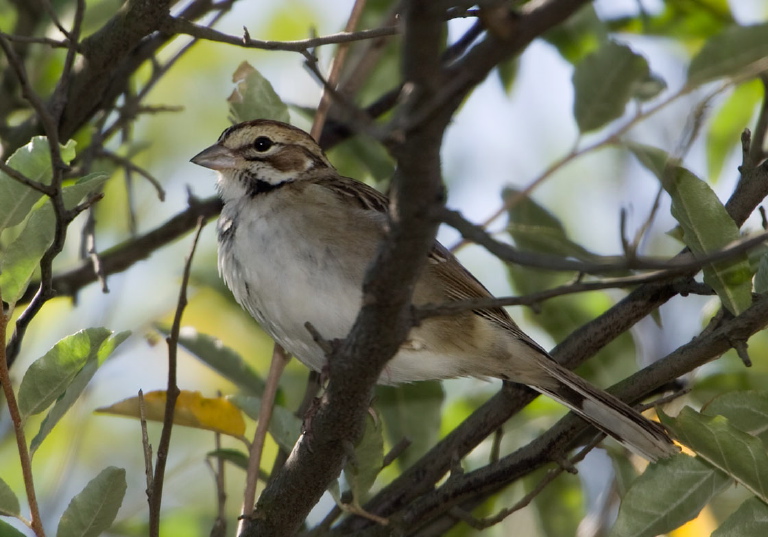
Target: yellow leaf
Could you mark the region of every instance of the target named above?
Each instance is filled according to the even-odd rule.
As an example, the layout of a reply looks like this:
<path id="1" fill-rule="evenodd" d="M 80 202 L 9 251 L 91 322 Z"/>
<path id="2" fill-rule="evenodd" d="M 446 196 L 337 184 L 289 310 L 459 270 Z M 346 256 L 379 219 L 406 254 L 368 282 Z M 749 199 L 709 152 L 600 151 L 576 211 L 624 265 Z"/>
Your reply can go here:
<path id="1" fill-rule="evenodd" d="M 174 424 L 209 430 L 233 436 L 242 439 L 245 431 L 245 423 L 241 411 L 228 400 L 222 397 L 212 398 L 203 397 L 199 392 L 181 390 L 176 403 L 174 417 Z M 143 394 L 144 402 L 144 415 L 147 420 L 163 422 L 166 400 L 166 391 L 154 391 Z M 139 396 L 123 400 L 106 407 L 97 408 L 96 412 L 125 416 L 140 419 Z"/>
<path id="2" fill-rule="evenodd" d="M 673 531 L 669 533 L 669 537 L 695 537 L 703 535 L 710 535 L 718 526 L 717 521 L 709 508 L 705 507 L 696 518 L 690 521 Z"/>

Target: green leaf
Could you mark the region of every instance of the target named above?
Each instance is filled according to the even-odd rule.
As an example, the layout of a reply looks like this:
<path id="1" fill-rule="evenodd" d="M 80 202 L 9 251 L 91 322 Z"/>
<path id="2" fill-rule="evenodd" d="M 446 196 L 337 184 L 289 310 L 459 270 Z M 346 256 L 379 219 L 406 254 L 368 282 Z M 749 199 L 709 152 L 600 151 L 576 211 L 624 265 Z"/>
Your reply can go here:
<path id="1" fill-rule="evenodd" d="M 768 292 L 768 253 L 765 253 L 760 259 L 757 271 L 755 275 L 754 282 L 755 292 L 762 294 Z"/>
<path id="2" fill-rule="evenodd" d="M 22 184 L 0 171 L 0 231 L 9 227 L 19 224 L 27 215 L 42 194 Z M 13 153 L 9 158 L 6 164 L 30 179 L 47 185 L 51 182 L 52 172 L 50 152 L 47 138 L 40 136 L 35 136 L 30 142 Z M 65 146 L 61 146 L 61 157 L 67 165 L 75 156 L 75 142 L 70 139 Z"/>
<path id="3" fill-rule="evenodd" d="M 637 82 L 633 91 L 632 97 L 642 102 L 650 101 L 659 95 L 662 91 L 666 89 L 667 85 L 664 79 L 654 73 L 650 73 L 647 77 Z"/>
<path id="4" fill-rule="evenodd" d="M 508 223 L 507 230 L 518 248 L 522 250 L 557 255 L 590 262 L 599 262 L 601 257 L 589 251 L 569 238 L 563 225 L 559 219 L 545 208 L 528 196 L 522 196 L 508 211 Z M 512 188 L 506 188 L 503 192 L 503 198 L 506 203 L 509 198 L 519 196 L 521 192 Z"/>
<path id="5" fill-rule="evenodd" d="M 30 448 L 33 455 L 42 442 L 80 396 L 97 370 L 119 345 L 130 335 L 130 331 L 124 331 L 110 337 L 100 345 L 94 359 L 89 359 L 85 364 L 75 375 L 73 379 L 62 395 L 57 399 L 54 405 L 41 423 L 39 431 L 31 441 Z"/>
<path id="6" fill-rule="evenodd" d="M 555 47 L 562 57 L 572 64 L 577 64 L 586 56 L 596 50 L 607 38 L 608 32 L 604 22 L 598 16 L 592 4 L 584 6 L 560 24 L 556 25 L 544 35 L 545 40 Z"/>
<path id="7" fill-rule="evenodd" d="M 576 66 L 573 77 L 573 83 L 575 92 L 574 115 L 581 132 L 588 132 L 599 128 L 622 115 L 628 102 L 636 92 L 638 85 L 649 78 L 650 73 L 647 61 L 628 47 L 608 40 L 594 53 L 588 56 Z"/>
<path id="8" fill-rule="evenodd" d="M 512 202 L 508 214 L 508 230 L 517 247 L 521 250 L 570 257 L 594 263 L 605 262 L 604 258 L 589 251 L 569 238 L 564 226 L 557 217 L 528 197 L 524 197 L 518 201 L 508 199 L 518 193 L 513 189 L 504 189 L 503 196 L 505 204 Z M 524 314 L 529 315 L 531 321 L 542 327 L 557 341 L 561 340 L 571 332 L 609 307 L 612 300 L 605 293 L 591 293 L 587 296 L 564 296 L 545 301 L 537 309 L 535 314 L 526 309 Z M 519 295 L 526 295 L 570 283 L 575 275 L 564 272 L 542 270 L 513 264 L 506 265 L 510 282 Z M 632 338 L 629 334 L 623 334 L 615 343 L 610 352 L 604 352 L 605 362 L 599 358 L 594 363 L 600 366 L 585 364 L 581 369 L 581 374 L 585 374 L 585 367 L 600 375 L 598 382 L 617 382 L 621 377 L 613 375 L 630 365 L 634 366 L 636 355 Z"/>
<path id="9" fill-rule="evenodd" d="M 281 121 L 286 123 L 290 122 L 288 108 L 274 90 L 269 81 L 247 62 L 243 61 L 233 74 L 233 82 L 237 85 L 228 99 L 231 118 L 235 123 L 256 119 L 269 119 Z"/>
<path id="10" fill-rule="evenodd" d="M 261 396 L 264 390 L 264 381 L 244 359 L 234 350 L 226 346 L 219 340 L 208 335 L 200 333 L 192 329 L 186 328 L 179 334 L 179 344 L 192 354 L 211 367 L 246 393 L 252 395 Z M 157 327 L 163 334 L 168 335 L 168 331 L 161 327 Z"/>
<path id="11" fill-rule="evenodd" d="M 761 439 L 766 446 L 768 446 L 768 392 L 762 391 L 736 391 L 721 394 L 702 408 L 702 414 L 709 416 L 721 415 L 728 419 L 729 423 L 740 430 Z"/>
<path id="12" fill-rule="evenodd" d="M 638 144 L 628 144 L 629 148 L 643 165 L 656 174 L 672 200 L 671 212 L 683 230 L 683 241 L 694 254 L 701 256 L 716 252 L 739 238 L 739 229 L 711 188 L 703 181 L 668 157 L 662 150 Z M 746 253 L 704 267 L 704 281 L 716 291 L 724 306 L 736 316 L 751 305 L 752 275 Z"/>
<path id="13" fill-rule="evenodd" d="M 499 63 L 496 70 L 500 81 L 506 93 L 509 95 L 513 89 L 519 70 L 520 63 L 518 56 L 515 56 Z"/>
<path id="14" fill-rule="evenodd" d="M 653 537 L 670 531 L 693 519 L 708 502 L 725 487 L 729 484 L 730 480 L 723 474 L 697 458 L 679 454 L 650 465 L 646 471 L 635 480 L 623 498 L 616 522 L 608 537 Z"/>
<path id="15" fill-rule="evenodd" d="M 442 407 L 445 396 L 442 384 L 438 381 L 407 384 L 396 386 L 376 386 L 376 408 L 380 411 L 385 427 L 385 431 L 390 444 L 395 445 L 405 438 L 410 439 L 410 446 L 396 459 L 399 467 L 404 470 L 417 460 L 433 446 L 439 438 L 442 415 Z"/>
<path id="16" fill-rule="evenodd" d="M 340 488 L 339 479 L 334 479 L 329 484 L 327 490 L 338 506 L 341 507 L 343 504 L 341 496 L 342 496 Z"/>
<path id="17" fill-rule="evenodd" d="M 733 17 L 730 12 L 729 0 L 677 0 L 673 2 L 663 2 L 663 8 L 652 13 L 645 13 L 641 16 L 628 16 L 607 21 L 610 31 L 614 33 L 636 33 L 645 36 L 659 36 L 665 39 L 673 39 L 682 47 L 698 44 L 703 40 L 722 31 L 726 27 L 733 23 Z"/>
<path id="18" fill-rule="evenodd" d="M 712 533 L 710 537 L 763 537 L 768 534 L 768 506 L 756 498 L 750 498 L 741 504 L 741 506 Z"/>
<path id="19" fill-rule="evenodd" d="M 718 251 L 739 238 L 738 228 L 710 187 L 685 168 L 678 167 L 674 170 L 670 181 L 666 182 L 665 188 L 672 198 L 672 214 L 681 225 L 685 244 L 696 254 L 704 255 Z M 704 267 L 704 281 L 716 291 L 724 306 L 734 315 L 738 315 L 752 304 L 752 276 L 747 256 L 745 252 L 729 260 L 715 263 Z"/>
<path id="20" fill-rule="evenodd" d="M 660 149 L 655 147 L 637 143 L 628 143 L 627 147 L 644 167 L 653 173 L 660 181 L 664 180 L 669 172 L 669 169 L 678 165 L 679 161 L 670 157 L 668 153 Z"/>
<path id="21" fill-rule="evenodd" d="M 3 299 L 10 303 L 14 303 L 22 296 L 42 257 L 54 239 L 55 231 L 55 215 L 51 202 L 47 200 L 44 204 L 34 209 L 21 233 L 8 247 L 0 260 L 0 287 L 3 291 Z M 102 174 L 92 174 L 80 179 L 77 183 L 63 188 L 62 193 L 66 208 L 70 209 L 77 205 L 84 197 L 100 189 L 107 177 Z"/>
<path id="22" fill-rule="evenodd" d="M 700 456 L 768 503 L 768 454 L 765 447 L 759 439 L 732 426 L 724 416 L 705 416 L 685 406 L 676 418 L 672 418 L 659 412 L 660 419 L 679 441 L 692 449 Z"/>
<path id="23" fill-rule="evenodd" d="M 96 537 L 109 528 L 114 520 L 122 503 L 127 487 L 124 468 L 108 467 L 86 485 L 84 489 L 72 499 L 61 518 L 57 531 L 57 537 Z"/>
<path id="24" fill-rule="evenodd" d="M 20 516 L 20 506 L 19 501 L 16 495 L 6 482 L 0 478 L 0 515 L 5 516 Z"/>
<path id="25" fill-rule="evenodd" d="M 103 343 L 114 333 L 106 328 L 89 328 L 66 337 L 55 344 L 52 349 L 32 364 L 26 372 L 19 388 L 18 400 L 21 413 L 24 418 L 43 411 L 65 392 L 77 374 L 89 360 L 96 359 Z"/>
<path id="26" fill-rule="evenodd" d="M 344 470 L 345 476 L 354 498 L 352 504 L 358 506 L 364 503 L 370 490 L 382 468 L 383 462 L 383 437 L 381 427 L 371 415 L 366 417 L 366 426 L 363 436 L 355 447 L 354 456 L 347 464 Z"/>
<path id="27" fill-rule="evenodd" d="M 688 71 L 687 86 L 696 86 L 720 78 L 756 75 L 767 68 L 765 62 L 768 55 L 768 22 L 759 25 L 745 26 L 733 26 L 708 40 L 696 56 L 692 59 Z"/>
<path id="28" fill-rule="evenodd" d="M 376 182 L 381 182 L 389 179 L 393 176 L 395 169 L 395 164 L 392 158 L 381 143 L 369 137 L 361 135 L 357 135 L 344 142 L 344 145 L 347 146 L 348 154 L 359 161 L 367 170 Z"/>
<path id="29" fill-rule="evenodd" d="M 23 533 L 4 521 L 0 520 L 0 537 L 26 537 Z"/>
<path id="30" fill-rule="evenodd" d="M 298 418 L 289 410 L 283 406 L 275 405 L 273 409 L 269 427 L 269 431 L 276 443 L 284 450 L 290 452 L 298 437 L 301 431 L 302 421 Z M 261 404 L 260 398 L 252 396 L 238 394 L 229 397 L 229 400 L 244 412 L 253 420 L 258 420 Z"/>
<path id="31" fill-rule="evenodd" d="M 730 95 L 722 104 L 712 118 L 710 126 L 706 133 L 706 151 L 708 170 L 708 175 L 712 181 L 716 180 L 721 174 L 726 158 L 738 148 L 740 151 L 740 135 L 749 124 L 757 105 L 762 97 L 763 89 L 760 80 L 752 80 L 736 87 Z"/>

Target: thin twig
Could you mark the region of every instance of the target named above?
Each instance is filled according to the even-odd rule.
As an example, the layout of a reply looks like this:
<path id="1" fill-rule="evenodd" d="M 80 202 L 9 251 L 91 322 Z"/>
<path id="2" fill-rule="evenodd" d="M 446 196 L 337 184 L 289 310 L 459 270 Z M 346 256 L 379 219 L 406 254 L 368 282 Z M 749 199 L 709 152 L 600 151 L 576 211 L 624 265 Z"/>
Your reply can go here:
<path id="1" fill-rule="evenodd" d="M 175 34 L 184 34 L 209 41 L 220 42 L 247 48 L 299 52 L 305 52 L 315 47 L 332 44 L 346 43 L 399 34 L 399 28 L 395 26 L 350 32 L 339 33 L 309 39 L 290 41 L 271 41 L 255 40 L 245 36 L 231 36 L 210 28 L 197 25 L 186 20 L 169 16 L 162 26 L 164 31 Z"/>
<path id="2" fill-rule="evenodd" d="M 64 28 L 59 19 L 50 1 L 51 0 L 42 0 L 42 5 L 56 27 L 66 38 L 71 39 L 70 33 Z"/>
<path id="3" fill-rule="evenodd" d="M 40 182 L 32 180 L 8 165 L 4 162 L 0 161 L 0 172 L 2 172 L 18 182 L 36 191 L 49 196 L 54 195 L 51 186 Z"/>
<path id="4" fill-rule="evenodd" d="M 30 455 L 27 445 L 24 429 L 24 424 L 13 388 L 8 366 L 5 346 L 0 343 L 0 380 L 8 409 L 12 419 L 25 489 L 31 513 L 31 526 L 37 537 L 44 537 L 45 535 L 35 491 Z M 0 310 L 0 342 L 5 342 L 8 323 L 8 318 L 4 311 Z M 2 298 L 0 294 L 0 304 L 2 304 Z"/>
<path id="5" fill-rule="evenodd" d="M 84 253 L 90 261 L 93 267 L 93 270 L 101 286 L 101 291 L 108 294 L 109 290 L 103 265 L 99 254 L 96 247 L 95 226 L 95 210 L 89 210 L 88 219 L 83 229 L 84 241 L 83 240 Z"/>
<path id="6" fill-rule="evenodd" d="M 223 537 L 226 533 L 227 527 L 226 504 L 227 496 L 225 482 L 225 471 L 226 465 L 223 457 L 216 457 L 216 466 L 215 468 L 208 457 L 207 461 L 214 475 L 216 487 L 217 509 L 217 516 L 210 533 L 210 537 Z M 221 449 L 221 434 L 216 431 L 214 435 L 215 445 L 215 449 L 218 453 Z M 218 393 L 219 397 L 221 397 L 221 393 Z"/>
<path id="7" fill-rule="evenodd" d="M 16 328 L 6 349 L 7 365 L 11 364 L 19 352 L 26 329 L 45 303 L 54 296 L 52 284 L 53 270 L 53 261 L 63 249 L 68 225 L 87 206 L 84 204 L 68 211 L 65 207 L 62 192 L 63 173 L 69 167 L 63 162 L 60 149 L 58 129 L 60 110 L 52 112 L 31 85 L 24 64 L 6 38 L 4 33 L 0 32 L 0 45 L 19 82 L 23 97 L 30 103 L 42 125 L 48 141 L 52 172 L 51 182 L 46 191 L 54 210 L 55 218 L 54 238 L 40 260 L 40 285 L 36 294 L 28 306 L 16 321 Z M 78 34 L 84 6 L 83 0 L 78 0 L 78 6 L 73 29 L 73 35 Z M 74 57 L 74 49 L 70 48 L 67 55 L 68 61 Z M 89 203 L 95 202 L 97 198 L 93 197 Z"/>
<path id="8" fill-rule="evenodd" d="M 500 259 L 520 265 L 551 270 L 591 274 L 617 272 L 629 270 L 668 270 L 684 272 L 687 270 L 698 269 L 707 264 L 723 260 L 745 252 L 768 239 L 768 234 L 763 232 L 744 237 L 730 243 L 718 251 L 699 256 L 689 253 L 679 254 L 673 258 L 609 256 L 601 256 L 597 262 L 584 261 L 527 251 L 521 251 L 508 244 L 496 240 L 481 227 L 469 222 L 459 212 L 445 209 L 442 213 L 442 221 L 459 231 L 464 238 L 484 247 Z"/>
<path id="9" fill-rule="evenodd" d="M 275 343 L 269 371 L 264 391 L 262 395 L 257 426 L 250 449 L 241 518 L 237 534 L 241 534 L 244 520 L 251 515 L 255 504 L 256 488 L 264 443 L 266 439 L 278 389 L 280 377 L 290 357 L 279 344 Z"/>
<path id="10" fill-rule="evenodd" d="M 533 489 L 520 500 L 512 506 L 501 510 L 495 515 L 481 519 L 477 519 L 461 508 L 454 508 L 449 512 L 475 529 L 481 530 L 486 529 L 499 523 L 513 513 L 528 506 L 551 482 L 561 474 L 574 466 L 586 457 L 586 455 L 600 443 L 604 437 L 604 434 L 599 434 L 574 456 L 563 461 L 566 464 L 559 464 L 554 468 L 550 469 L 547 473 L 536 485 Z"/>
<path id="11" fill-rule="evenodd" d="M 170 334 L 166 339 L 168 346 L 168 379 L 166 395 L 166 402 L 162 429 L 157 451 L 157 458 L 152 488 L 148 495 L 149 511 L 149 537 L 160 537 L 160 512 L 165 472 L 173 426 L 173 422 L 175 406 L 179 393 L 177 382 L 177 357 L 179 334 L 183 312 L 187 304 L 187 289 L 191 272 L 192 261 L 204 224 L 204 219 L 200 217 L 190 252 L 186 259 L 178 302 Z"/>
<path id="12" fill-rule="evenodd" d="M 382 468 L 386 467 L 393 463 L 405 450 L 409 448 L 412 443 L 412 440 L 406 437 L 404 437 L 387 452 L 384 456 L 382 460 Z"/>
<path id="13" fill-rule="evenodd" d="M 332 100 L 331 94 L 325 89 L 324 89 L 316 111 L 310 134 L 315 140 L 319 140 Z M 326 87 L 336 87 L 349 49 L 349 42 L 338 44 L 337 51 L 332 63 L 331 69 L 327 80 L 328 84 Z M 352 33 L 356 27 L 359 21 L 367 0 L 355 0 L 349 17 L 345 27 L 345 33 Z"/>
<path id="14" fill-rule="evenodd" d="M 5 34 L 6 39 L 12 42 L 24 44 L 42 44 L 54 48 L 66 48 L 70 47 L 70 42 L 67 40 L 60 40 L 44 37 L 40 37 L 17 35 Z M 80 50 L 78 45 L 78 47 L 78 53 Z"/>
<path id="15" fill-rule="evenodd" d="M 657 214 L 661 204 L 662 195 L 664 191 L 663 187 L 659 186 L 651 208 L 647 217 L 636 233 L 632 244 L 634 253 L 640 248 L 640 243 L 649 229 Z"/>
<path id="16" fill-rule="evenodd" d="M 314 77 L 319 83 L 323 89 L 325 94 L 328 94 L 334 103 L 342 108 L 345 114 L 346 122 L 353 131 L 358 132 L 363 132 L 369 135 L 373 138 L 386 143 L 386 136 L 383 129 L 374 124 L 369 114 L 364 110 L 362 110 L 344 94 L 337 90 L 329 81 L 325 79 L 317 64 L 317 58 L 310 53 L 304 53 L 305 61 L 304 66 Z"/>
<path id="17" fill-rule="evenodd" d="M 437 316 L 454 315 L 469 310 L 484 309 L 509 306 L 534 306 L 552 298 L 573 294 L 601 290 L 623 288 L 668 279 L 679 273 L 675 272 L 660 271 L 649 274 L 644 274 L 620 278 L 613 278 L 590 282 L 575 282 L 521 296 L 497 297 L 482 298 L 419 306 L 416 311 L 416 318 L 420 320 Z"/>
<path id="18" fill-rule="evenodd" d="M 73 69 L 78 50 L 78 46 L 85 10 L 85 0 L 77 0 L 72 29 L 70 33 L 66 32 L 60 24 L 56 24 L 69 41 L 69 45 L 60 78 L 49 102 L 49 108 L 53 117 L 54 117 L 57 125 L 60 124 L 61 117 L 67 104 Z M 49 2 L 46 0 L 46 4 L 53 19 L 56 22 L 55 14 Z"/>
<path id="19" fill-rule="evenodd" d="M 153 473 L 152 448 L 149 439 L 145 407 L 145 401 L 143 392 L 140 388 L 138 394 L 139 410 L 142 441 L 145 469 L 146 492 L 149 496 L 153 487 Z"/>
<path id="20" fill-rule="evenodd" d="M 188 208 L 151 231 L 117 245 L 102 253 L 101 260 L 105 274 L 109 275 L 125 271 L 139 261 L 145 259 L 155 251 L 185 235 L 195 227 L 199 216 L 207 220 L 217 215 L 221 208 L 221 200 L 216 196 L 203 200 L 190 197 Z M 97 280 L 91 262 L 87 261 L 72 269 L 56 276 L 53 281 L 53 288 L 58 296 L 74 296 L 85 286 Z M 18 301 L 24 304 L 33 300 L 35 287 L 39 287 L 39 281 Z"/>
<path id="21" fill-rule="evenodd" d="M 303 421 L 306 417 L 308 412 L 315 402 L 321 386 L 321 374 L 311 369 L 308 375 L 304 394 L 302 400 L 293 415 Z M 274 461 L 270 475 L 269 480 L 274 479 L 279 473 L 280 469 L 284 466 L 289 454 L 284 450 L 280 449 Z"/>
<path id="22" fill-rule="evenodd" d="M 161 202 L 165 200 L 165 191 L 159 181 L 150 173 L 146 170 L 135 164 L 131 160 L 127 158 L 106 150 L 102 150 L 97 154 L 106 158 L 133 172 L 137 173 L 149 181 L 152 186 L 157 190 L 158 197 Z"/>
<path id="23" fill-rule="evenodd" d="M 60 153 L 58 144 L 59 140 L 56 119 L 52 116 L 43 100 L 32 87 L 29 80 L 25 66 L 9 42 L 4 32 L 0 32 L 0 48 L 2 48 L 11 67 L 15 73 L 22 91 L 22 95 L 30 104 L 35 111 L 42 124 L 45 133 L 48 139 L 52 155 L 52 160 L 54 167 L 54 176 L 56 168 L 63 168 L 63 164 Z"/>

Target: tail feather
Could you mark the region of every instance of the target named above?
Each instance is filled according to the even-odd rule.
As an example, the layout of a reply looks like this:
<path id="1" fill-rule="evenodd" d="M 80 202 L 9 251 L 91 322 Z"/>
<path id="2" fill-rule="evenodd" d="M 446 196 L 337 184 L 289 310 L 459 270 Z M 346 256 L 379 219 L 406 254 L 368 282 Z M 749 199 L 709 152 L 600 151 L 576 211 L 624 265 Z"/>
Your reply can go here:
<path id="1" fill-rule="evenodd" d="M 679 450 L 661 426 L 647 419 L 634 409 L 610 394 L 596 388 L 580 377 L 551 360 L 541 360 L 541 364 L 555 383 L 540 386 L 532 385 L 533 388 L 563 404 L 585 420 L 635 453 L 652 462 L 676 454 Z"/>

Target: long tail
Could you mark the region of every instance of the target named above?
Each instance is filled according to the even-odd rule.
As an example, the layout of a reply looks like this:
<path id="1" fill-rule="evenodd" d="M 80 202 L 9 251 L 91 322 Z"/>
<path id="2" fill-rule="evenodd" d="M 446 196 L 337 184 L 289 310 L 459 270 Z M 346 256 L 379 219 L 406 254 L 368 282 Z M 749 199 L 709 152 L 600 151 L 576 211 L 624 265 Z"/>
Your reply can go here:
<path id="1" fill-rule="evenodd" d="M 661 426 L 645 418 L 638 412 L 612 395 L 593 386 L 583 379 L 550 359 L 539 360 L 539 364 L 554 382 L 550 385 L 531 387 L 561 403 L 600 430 L 615 439 L 630 450 L 652 462 L 676 454 L 679 450 Z"/>

